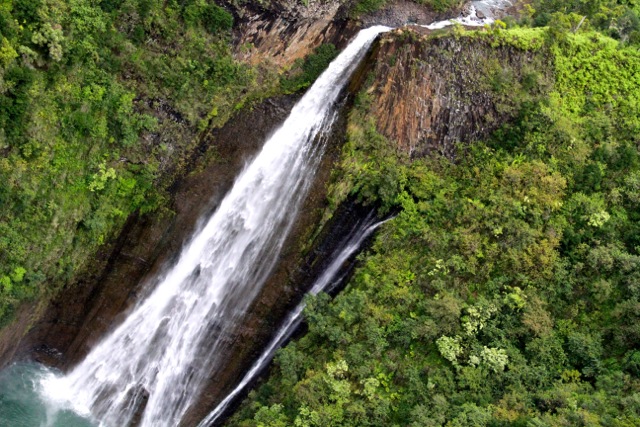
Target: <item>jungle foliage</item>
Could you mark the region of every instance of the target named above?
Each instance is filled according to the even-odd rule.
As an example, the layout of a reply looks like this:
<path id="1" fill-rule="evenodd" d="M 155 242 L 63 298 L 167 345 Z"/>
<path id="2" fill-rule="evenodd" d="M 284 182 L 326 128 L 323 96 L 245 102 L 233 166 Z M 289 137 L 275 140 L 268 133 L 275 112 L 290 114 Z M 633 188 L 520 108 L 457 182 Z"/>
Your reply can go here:
<path id="1" fill-rule="evenodd" d="M 532 9 L 531 22 L 526 22 L 538 26 L 549 25 L 556 33 L 560 30 L 574 30 L 586 23 L 587 27 L 595 28 L 600 32 L 624 43 L 640 44 L 640 3 L 636 0 L 590 0 L 586 1 L 580 0 L 563 1 L 559 0 L 535 0 L 534 5 L 535 9 Z M 585 17 L 585 22 L 579 22 Z"/>
<path id="2" fill-rule="evenodd" d="M 351 113 L 338 179 L 348 181 L 347 192 L 366 203 L 377 204 L 384 211 L 399 210 L 397 217 L 384 225 L 347 286 L 334 300 L 323 294 L 307 300 L 308 333 L 279 352 L 267 380 L 249 396 L 228 424 L 240 426 L 520 426 L 525 427 L 580 426 L 632 427 L 640 424 L 640 99 L 640 54 L 631 31 L 614 34 L 611 22 L 601 25 L 597 14 L 618 5 L 600 1 L 595 11 L 582 9 L 590 2 L 542 2 L 540 12 L 532 11 L 525 24 L 541 23 L 547 13 L 549 27 L 504 29 L 501 24 L 489 32 L 467 35 L 469 44 L 481 38 L 533 51 L 550 59 L 554 85 L 542 95 L 522 96 L 526 90 L 536 94 L 534 82 L 493 81 L 494 90 L 505 90 L 520 100 L 514 120 L 505 124 L 486 141 L 461 146 L 455 161 L 438 156 L 411 160 L 378 132 L 369 112 L 371 100 L 365 86 Z M 580 27 L 573 12 L 590 14 Z M 630 1 L 621 10 L 638 10 Z M 565 13 L 556 13 L 560 3 Z"/>
<path id="3" fill-rule="evenodd" d="M 327 43 L 321 45 L 303 59 L 300 59 L 294 63 L 290 70 L 280 78 L 280 90 L 284 93 L 293 93 L 310 86 L 320 75 L 327 67 L 332 60 L 339 54 L 334 44 Z"/>
<path id="4" fill-rule="evenodd" d="M 233 24 L 233 15 L 217 5 L 200 0 L 5 0 L 0 3 L 0 324 L 10 317 L 11 312 L 19 302 L 49 294 L 73 277 L 134 211 L 147 212 L 156 209 L 164 198 L 162 190 L 180 168 L 185 153 L 198 142 L 196 136 L 209 122 L 226 118 L 247 89 L 254 85 L 253 70 L 235 62 L 230 55 L 229 31 Z"/>

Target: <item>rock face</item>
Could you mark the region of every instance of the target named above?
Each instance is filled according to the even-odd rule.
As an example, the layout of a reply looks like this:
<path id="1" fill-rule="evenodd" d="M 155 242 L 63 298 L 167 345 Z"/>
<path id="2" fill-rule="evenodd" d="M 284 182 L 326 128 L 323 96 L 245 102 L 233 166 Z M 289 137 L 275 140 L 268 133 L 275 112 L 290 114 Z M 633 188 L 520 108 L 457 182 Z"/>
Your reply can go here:
<path id="1" fill-rule="evenodd" d="M 343 0 L 311 0 L 305 7 L 297 1 L 280 0 L 269 3 L 268 9 L 261 9 L 251 4 L 237 10 L 240 22 L 235 32 L 236 58 L 254 65 L 261 64 L 271 64 L 281 67 L 291 66 L 295 60 L 303 58 L 323 43 L 332 43 L 341 48 L 357 31 L 359 26 L 354 22 L 346 19 Z"/>
<path id="2" fill-rule="evenodd" d="M 372 99 L 370 112 L 375 116 L 378 131 L 397 144 L 399 148 L 415 158 L 437 152 L 453 159 L 459 142 L 470 142 L 486 137 L 516 113 L 513 107 L 515 94 L 504 90 L 509 87 L 518 88 L 526 76 L 543 81 L 545 76 L 529 75 L 532 69 L 546 69 L 538 63 L 535 67 L 532 61 L 539 61 L 540 55 L 507 46 L 492 47 L 487 38 L 427 37 L 424 29 L 408 27 L 385 34 L 373 51 L 361 75 L 361 79 L 370 73 L 373 77 L 372 83 L 365 89 Z"/>

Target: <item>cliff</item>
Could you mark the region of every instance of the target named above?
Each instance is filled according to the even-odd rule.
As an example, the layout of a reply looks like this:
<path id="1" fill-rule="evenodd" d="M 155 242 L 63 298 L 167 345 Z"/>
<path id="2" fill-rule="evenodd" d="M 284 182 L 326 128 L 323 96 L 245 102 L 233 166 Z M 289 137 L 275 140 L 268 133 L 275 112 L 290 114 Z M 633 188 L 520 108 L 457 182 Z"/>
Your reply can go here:
<path id="1" fill-rule="evenodd" d="M 550 70 L 546 58 L 538 52 L 525 50 L 506 45 L 493 46 L 490 37 L 480 38 L 441 36 L 432 37 L 423 28 L 411 26 L 385 34 L 372 52 L 368 64 L 363 70 L 363 78 L 369 75 L 372 80 L 366 81 L 364 90 L 370 100 L 370 107 L 366 114 L 372 117 L 380 134 L 397 144 L 398 149 L 412 157 L 440 154 L 452 158 L 460 145 L 485 138 L 515 115 L 524 80 L 532 77 L 549 80 Z"/>

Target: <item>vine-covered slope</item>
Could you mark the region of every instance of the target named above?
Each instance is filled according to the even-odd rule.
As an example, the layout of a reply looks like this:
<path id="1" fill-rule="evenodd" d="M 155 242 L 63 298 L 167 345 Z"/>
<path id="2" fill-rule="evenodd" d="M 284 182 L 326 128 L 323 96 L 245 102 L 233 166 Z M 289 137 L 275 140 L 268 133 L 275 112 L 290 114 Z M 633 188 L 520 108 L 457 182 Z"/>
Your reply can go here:
<path id="1" fill-rule="evenodd" d="M 0 5 L 0 325 L 20 301 L 50 293 L 75 275 L 95 254 L 97 248 L 118 232 L 128 215 L 135 211 L 148 212 L 164 204 L 163 190 L 182 167 L 187 155 L 198 144 L 198 133 L 208 126 L 210 120 L 224 120 L 247 91 L 255 88 L 255 72 L 232 59 L 229 38 L 234 17 L 216 4 L 193 1 L 109 1 L 9 0 Z"/>

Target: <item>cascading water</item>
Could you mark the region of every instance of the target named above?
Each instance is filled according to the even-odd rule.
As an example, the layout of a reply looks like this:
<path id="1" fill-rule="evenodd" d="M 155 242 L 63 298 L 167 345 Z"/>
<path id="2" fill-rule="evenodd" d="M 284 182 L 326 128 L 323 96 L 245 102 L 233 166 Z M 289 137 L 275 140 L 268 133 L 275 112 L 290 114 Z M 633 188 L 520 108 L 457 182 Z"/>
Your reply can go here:
<path id="1" fill-rule="evenodd" d="M 260 372 L 271 360 L 280 346 L 287 341 L 302 321 L 302 313 L 306 305 L 302 301 L 288 316 L 275 336 L 237 386 L 214 409 L 197 427 L 210 427 L 224 412 L 228 406 Z M 307 294 L 316 295 L 320 292 L 327 291 L 332 284 L 341 281 L 336 276 L 342 266 L 360 247 L 365 240 L 381 225 L 387 220 L 376 222 L 375 214 L 371 213 L 368 217 L 361 221 L 347 238 L 341 249 L 323 273 L 315 282 Z"/>
<path id="2" fill-rule="evenodd" d="M 134 309 L 120 326 L 92 350 L 85 360 L 65 377 L 49 377 L 42 385 L 50 400 L 68 402 L 77 412 L 89 414 L 101 426 L 127 426 L 140 415 L 140 426 L 176 426 L 198 394 L 201 385 L 217 363 L 220 346 L 253 300 L 274 264 L 321 156 L 324 143 L 313 142 L 327 131 L 335 115 L 333 106 L 352 72 L 376 36 L 390 28 L 378 26 L 361 31 L 355 39 L 330 65 L 293 109 L 289 117 L 265 144 L 261 152 L 237 179 L 234 186 L 213 215 L 182 252 L 177 263 L 156 284 L 151 294 Z"/>
<path id="3" fill-rule="evenodd" d="M 510 0 L 480 0 L 478 1 L 473 1 L 468 4 L 468 13 L 453 19 L 448 20 L 438 21 L 428 25 L 420 25 L 423 27 L 432 30 L 441 29 L 456 24 L 473 27 L 483 26 L 494 22 L 493 15 L 493 9 L 501 10 L 511 5 Z M 482 18 L 478 15 L 479 10 L 481 13 Z"/>

